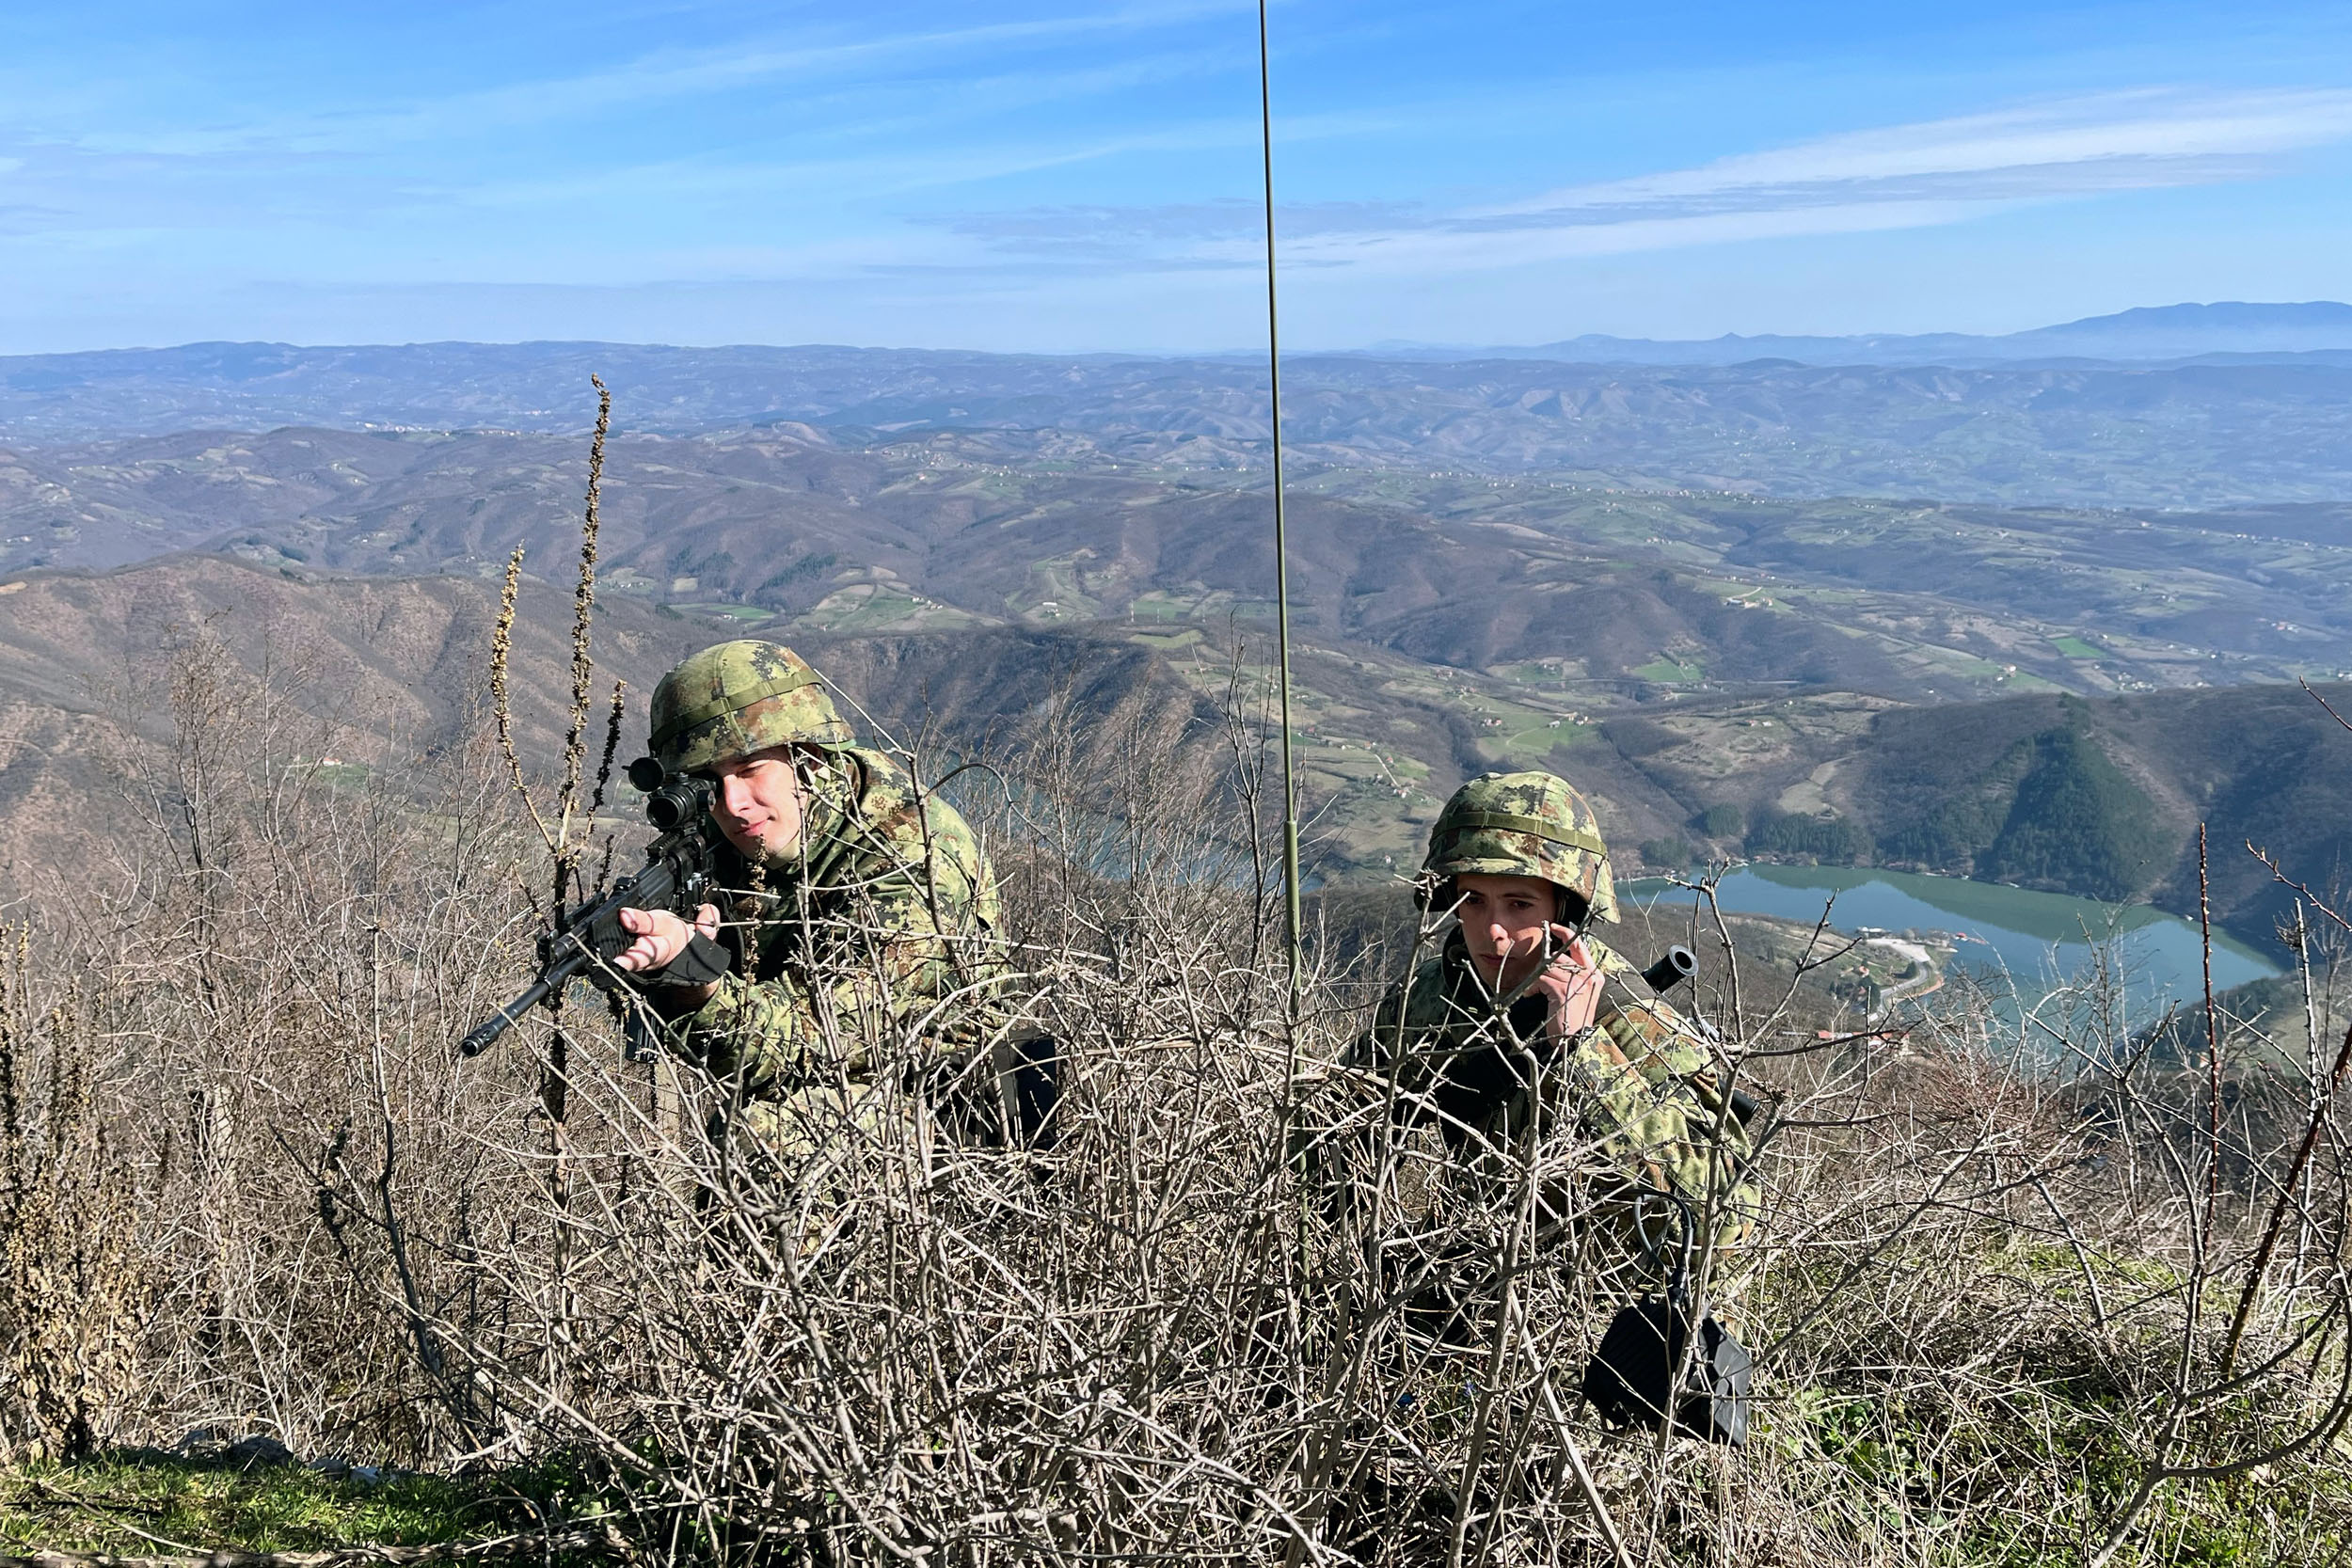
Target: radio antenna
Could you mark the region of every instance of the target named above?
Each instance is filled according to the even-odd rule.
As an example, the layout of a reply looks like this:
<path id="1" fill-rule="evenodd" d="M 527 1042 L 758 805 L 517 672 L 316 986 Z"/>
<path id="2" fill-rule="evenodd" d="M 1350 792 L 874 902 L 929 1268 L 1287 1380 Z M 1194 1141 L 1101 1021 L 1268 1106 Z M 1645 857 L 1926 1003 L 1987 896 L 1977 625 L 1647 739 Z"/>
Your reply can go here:
<path id="1" fill-rule="evenodd" d="M 1275 230 L 1267 0 L 1258 0 L 1270 397 L 1280 771 L 1283 800 L 1282 831 L 1286 950 L 1291 1006 L 1295 1015 L 1300 989 L 1302 931 L 1297 799 L 1294 767 L 1292 723 L 1290 610 L 1288 596 Z"/>

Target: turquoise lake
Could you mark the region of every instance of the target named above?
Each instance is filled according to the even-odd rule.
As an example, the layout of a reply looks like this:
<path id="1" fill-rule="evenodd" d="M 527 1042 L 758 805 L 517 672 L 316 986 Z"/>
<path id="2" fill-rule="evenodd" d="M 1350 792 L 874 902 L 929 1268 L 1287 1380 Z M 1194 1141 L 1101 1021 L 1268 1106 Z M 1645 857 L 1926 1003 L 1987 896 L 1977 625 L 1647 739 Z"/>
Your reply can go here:
<path id="1" fill-rule="evenodd" d="M 1755 865 L 1735 870 L 1718 884 L 1717 898 L 1724 911 L 1812 922 L 1834 895 L 1830 924 L 1844 933 L 1867 927 L 1895 935 L 1945 933 L 1962 939 L 1950 965 L 1976 970 L 2006 970 L 2021 994 L 2038 997 L 2074 974 L 2091 958 L 2091 942 L 2121 941 L 2130 1013 L 2137 1020 L 2153 1019 L 2169 1001 L 2185 1001 L 2201 994 L 2200 934 L 2196 924 L 2144 905 L 2110 906 L 2093 900 L 1947 877 L 1857 868 Z M 2274 957 L 2216 933 L 2212 974 L 2217 990 L 2282 972 Z M 1657 880 L 1629 883 L 1623 893 L 1643 905 L 1688 904 L 1693 896 Z"/>

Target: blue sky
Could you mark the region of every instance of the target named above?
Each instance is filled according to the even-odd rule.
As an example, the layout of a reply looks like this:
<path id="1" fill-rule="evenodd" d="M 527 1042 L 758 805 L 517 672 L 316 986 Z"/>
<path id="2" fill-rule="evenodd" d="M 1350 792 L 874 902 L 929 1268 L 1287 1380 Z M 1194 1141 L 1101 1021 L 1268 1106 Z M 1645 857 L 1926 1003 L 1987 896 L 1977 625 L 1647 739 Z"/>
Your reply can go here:
<path id="1" fill-rule="evenodd" d="M 322 342 L 576 338 L 696 343 L 825 341 L 1012 350 L 1229 350 L 1259 341 L 1255 8 L 1211 0 L 723 5 L 585 0 L 467 6 L 13 0 L 0 13 L 0 354 L 251 338 Z M 2176 300 L 2352 298 L 2352 6 L 1550 3 L 1280 0 L 1273 13 L 1286 333 L 1299 347 L 1419 341 L 1533 343 L 1590 331 L 1669 338 L 1737 332 L 1999 331 Z"/>

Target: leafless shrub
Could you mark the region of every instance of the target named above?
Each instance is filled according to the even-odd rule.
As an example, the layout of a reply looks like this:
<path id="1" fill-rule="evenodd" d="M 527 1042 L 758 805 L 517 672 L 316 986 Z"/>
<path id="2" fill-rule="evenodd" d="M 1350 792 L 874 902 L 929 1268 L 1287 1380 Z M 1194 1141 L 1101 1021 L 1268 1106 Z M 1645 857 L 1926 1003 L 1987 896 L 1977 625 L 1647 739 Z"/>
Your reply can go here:
<path id="1" fill-rule="evenodd" d="M 138 1244 L 136 1178 L 109 1132 L 94 1071 L 94 1023 L 87 997 L 73 988 L 46 1006 L 32 996 L 28 930 L 0 932 L 0 1344 L 6 1345 L 6 1407 L 0 1418 L 0 1439 L 15 1453 L 71 1459 L 89 1454 L 139 1378 L 137 1341 L 151 1301 L 151 1268 Z"/>
<path id="2" fill-rule="evenodd" d="M 82 991 L 91 1020 L 91 1076 L 106 1087 L 109 1142 L 142 1173 L 139 1242 L 159 1291 L 145 1336 L 137 1430 L 260 1424 L 290 1440 L 415 1459 L 451 1451 L 478 1413 L 422 1326 L 456 1300 L 487 1314 L 503 1308 L 478 1267 L 480 1244 L 533 1223 L 503 1197 L 475 1132 L 528 1114 L 512 1101 L 513 1078 L 456 1076 L 451 1041 L 501 984 L 518 916 L 514 891 L 523 851 L 485 744 L 465 747 L 428 766 L 369 768 L 334 759 L 367 753 L 317 709 L 299 659 L 251 670 L 200 631 L 169 648 L 166 744 L 123 760 L 124 816 L 112 875 L 91 875 L 84 902 L 51 913 L 34 949 Z"/>

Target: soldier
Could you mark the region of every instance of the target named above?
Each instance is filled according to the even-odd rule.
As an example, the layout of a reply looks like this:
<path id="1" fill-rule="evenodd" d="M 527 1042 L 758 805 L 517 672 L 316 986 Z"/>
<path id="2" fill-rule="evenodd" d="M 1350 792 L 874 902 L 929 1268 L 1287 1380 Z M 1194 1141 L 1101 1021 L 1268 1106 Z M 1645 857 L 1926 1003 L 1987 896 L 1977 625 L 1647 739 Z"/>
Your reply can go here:
<path id="1" fill-rule="evenodd" d="M 991 867 L 964 818 L 937 794 L 924 792 L 883 752 L 857 747 L 814 670 L 785 646 L 748 639 L 705 648 L 664 675 L 651 701 L 651 752 L 669 770 L 712 780 L 711 817 L 737 859 L 720 879 L 738 894 L 729 911 L 706 903 L 691 925 L 665 910 L 624 910 L 621 921 L 636 940 L 612 961 L 637 976 L 672 1048 L 739 1086 L 741 1124 L 786 1160 L 803 1163 L 866 1117 L 881 1056 L 917 1064 L 995 1045 L 1003 1034 L 1005 964 L 992 938 L 999 920 L 998 889 Z"/>
<path id="2" fill-rule="evenodd" d="M 1391 1098 L 1396 1121 L 1439 1127 L 1455 1168 L 1492 1193 L 1533 1172 L 1537 1234 L 1556 1243 L 1577 1232 L 1656 1278 L 1675 1266 L 1671 1256 L 1710 1215 L 1719 1244 L 1739 1233 L 1749 1196 L 1736 1181 L 1749 1144 L 1719 1068 L 1698 1029 L 1652 994 L 1636 969 L 1589 933 L 1591 924 L 1617 919 L 1606 848 L 1590 805 L 1565 782 L 1544 771 L 1485 775 L 1461 786 L 1439 815 L 1415 892 L 1419 907 L 1456 915 L 1439 951 L 1384 1000 L 1351 1061 Z"/>

